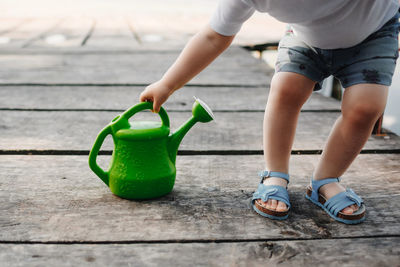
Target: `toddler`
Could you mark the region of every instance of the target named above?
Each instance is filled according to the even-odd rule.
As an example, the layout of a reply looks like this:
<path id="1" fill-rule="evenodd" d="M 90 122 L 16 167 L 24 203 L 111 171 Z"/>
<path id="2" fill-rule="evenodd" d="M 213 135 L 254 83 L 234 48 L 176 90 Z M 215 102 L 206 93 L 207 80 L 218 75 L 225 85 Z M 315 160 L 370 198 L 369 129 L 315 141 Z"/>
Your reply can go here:
<path id="1" fill-rule="evenodd" d="M 370 135 L 375 123 L 384 111 L 389 88 L 398 56 L 399 6 L 398 0 L 334 0 L 328 1 L 310 0 L 221 0 L 208 25 L 190 40 L 177 59 L 160 80 L 148 86 L 140 95 L 140 101 L 153 101 L 153 111 L 158 112 L 161 106 L 173 92 L 182 87 L 209 64 L 229 46 L 245 21 L 256 11 L 266 12 L 280 21 L 290 24 L 286 33 L 279 44 L 278 57 L 264 116 L 263 143 L 266 170 L 261 172 L 261 181 L 252 198 L 252 207 L 259 214 L 268 218 L 281 220 L 287 218 L 291 207 L 287 190 L 289 179 L 289 159 L 299 113 L 302 106 L 314 90 L 318 90 L 323 79 L 331 75 L 339 79 L 345 89 L 341 105 L 341 115 L 334 124 L 306 192 L 306 198 L 323 209 L 335 220 L 348 224 L 361 223 L 365 218 L 365 207 L 361 198 L 350 189 L 346 189 L 339 184 L 339 179 L 357 156 Z"/>

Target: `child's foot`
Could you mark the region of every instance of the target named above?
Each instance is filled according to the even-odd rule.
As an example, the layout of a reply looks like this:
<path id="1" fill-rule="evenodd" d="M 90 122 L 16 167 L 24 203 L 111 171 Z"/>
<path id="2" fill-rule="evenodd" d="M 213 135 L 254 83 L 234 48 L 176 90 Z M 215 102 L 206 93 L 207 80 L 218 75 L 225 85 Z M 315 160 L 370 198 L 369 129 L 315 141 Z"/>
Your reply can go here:
<path id="1" fill-rule="evenodd" d="M 256 190 L 253 194 L 251 201 L 252 209 L 260 215 L 267 218 L 277 220 L 283 220 L 287 218 L 291 207 L 289 197 L 286 186 L 289 181 L 289 175 L 286 173 L 265 170 L 259 174 L 262 178 Z"/>
<path id="2" fill-rule="evenodd" d="M 336 195 L 339 193 L 346 191 L 346 190 L 343 186 L 338 183 L 330 183 L 320 187 L 319 192 L 322 196 L 324 196 L 327 200 Z M 354 204 L 352 205 L 347 207 L 340 211 L 343 213 L 346 214 L 352 214 L 358 210 L 358 206 Z"/>
<path id="3" fill-rule="evenodd" d="M 319 180 L 311 179 L 311 185 L 307 187 L 305 198 L 321 208 L 331 217 L 337 221 L 347 224 L 357 224 L 363 222 L 365 219 L 365 206 L 363 200 L 354 191 L 349 188 L 345 190 L 339 183 L 340 180 L 339 176 L 334 178 L 326 178 Z"/>
<path id="4" fill-rule="evenodd" d="M 287 211 L 287 206 L 284 202 L 273 199 L 269 199 L 265 202 L 260 199 L 256 201 L 261 205 L 268 209 L 276 211 L 281 212 Z M 276 177 L 269 177 L 268 179 L 264 179 L 263 184 L 266 185 L 278 185 L 283 187 L 286 188 L 288 183 L 285 179 L 280 178 Z"/>

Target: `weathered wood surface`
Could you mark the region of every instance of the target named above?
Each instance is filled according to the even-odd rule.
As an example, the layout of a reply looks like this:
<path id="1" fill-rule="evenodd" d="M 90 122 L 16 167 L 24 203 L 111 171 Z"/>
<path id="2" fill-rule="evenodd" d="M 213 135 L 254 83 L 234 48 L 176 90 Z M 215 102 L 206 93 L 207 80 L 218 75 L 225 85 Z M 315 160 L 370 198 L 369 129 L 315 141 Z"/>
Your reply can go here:
<path id="1" fill-rule="evenodd" d="M 0 109 L 82 109 L 125 110 L 139 101 L 140 93 L 144 90 L 145 86 L 113 86 L 109 87 L 89 86 L 85 87 L 77 86 L 2 86 L 0 89 Z M 174 93 L 163 106 L 168 110 L 191 110 L 194 99 L 193 96 L 198 97 L 206 102 L 215 111 L 227 110 L 234 111 L 253 110 L 264 111 L 269 91 L 268 86 L 251 88 L 247 87 L 186 87 Z M 301 109 L 305 110 L 340 110 L 340 101 L 314 93 Z"/>
<path id="2" fill-rule="evenodd" d="M 213 240 L 280 240 L 295 239 L 334 238 L 398 236 L 400 227 L 399 205 L 400 201 L 400 185 L 397 181 L 400 174 L 398 166 L 400 155 L 360 155 L 343 178 L 344 184 L 355 189 L 365 200 L 368 209 L 367 220 L 361 225 L 347 226 L 336 222 L 304 198 L 305 189 L 319 156 L 311 155 L 292 156 L 291 161 L 291 174 L 292 182 L 289 186 L 292 210 L 288 220 L 282 222 L 265 219 L 249 209 L 250 198 L 259 181 L 257 173 L 263 166 L 263 156 L 209 156 L 182 156 L 177 159 L 177 177 L 174 189 L 170 194 L 156 200 L 136 201 L 124 200 L 113 195 L 105 185 L 89 170 L 86 156 L 0 156 L 1 179 L 0 204 L 2 212 L 0 223 L 0 240 L 20 242 L 87 242 L 91 241 L 106 242 L 136 241 Z M 107 166 L 111 157 L 101 156 L 98 161 L 101 166 Z"/>
<path id="3" fill-rule="evenodd" d="M 0 139 L 0 149 L 6 150 L 33 149 L 90 150 L 98 133 L 120 112 L 62 112 L 0 111 Z M 207 124 L 199 123 L 189 132 L 182 142 L 179 150 L 262 150 L 262 134 L 263 112 L 215 112 L 216 121 Z M 318 150 L 322 149 L 330 131 L 331 127 L 340 113 L 334 112 L 304 112 L 300 114 L 293 150 Z M 385 137 L 375 136 L 370 137 L 364 149 L 400 149 L 399 136 L 389 135 Z M 171 123 L 171 130 L 174 131 L 191 117 L 191 112 L 168 112 Z M 140 112 L 131 119 L 144 120 L 159 120 L 158 116 L 150 112 Z M 105 142 L 103 149 L 108 150 L 113 148 L 112 142 Z"/>
<path id="4" fill-rule="evenodd" d="M 90 32 L 95 22 L 93 19 L 86 17 L 67 17 L 62 23 L 52 30 L 48 32 L 40 38 L 31 43 L 27 48 L 34 49 L 46 49 L 53 48 L 57 49 L 64 48 L 80 48 L 85 39 Z"/>
<path id="5" fill-rule="evenodd" d="M 9 54 L 0 54 L 0 84 L 14 83 L 73 84 L 81 83 L 104 84 L 114 84 L 123 83 L 140 84 L 153 82 L 161 78 L 163 74 L 178 56 L 178 52 L 172 51 L 157 52 L 153 51 L 149 52 L 138 52 L 112 53 L 84 53 L 68 52 L 56 54 Z M 250 56 L 248 52 L 238 47 L 233 47 L 224 53 L 203 72 L 193 79 L 191 83 L 225 85 L 229 84 L 256 85 L 264 85 L 268 84 L 273 71 L 260 61 Z"/>
<path id="6" fill-rule="evenodd" d="M 19 28 L 23 25 L 31 21 L 33 19 L 31 18 L 23 18 L 25 19 L 17 18 L 0 18 L 0 36 L 3 37 L 8 37 L 8 35 L 9 33 L 14 31 Z"/>
<path id="7" fill-rule="evenodd" d="M 58 27 L 66 18 L 43 18 L 41 19 L 36 19 L 26 20 L 17 27 L 15 27 L 11 30 L 3 34 L 3 37 L 9 38 L 9 42 L 1 44 L 1 49 L 8 48 L 22 48 L 29 47 L 33 43 L 38 40 L 44 37 Z"/>
<path id="8" fill-rule="evenodd" d="M 225 156 L 179 156 L 177 162 L 178 175 L 173 192 L 157 200 L 129 201 L 113 196 L 107 187 L 88 169 L 87 156 L 56 156 L 0 155 L 0 266 L 53 265 L 177 265 L 231 265 L 238 266 L 293 265 L 396 266 L 400 260 L 398 244 L 400 233 L 399 154 L 359 155 L 344 177 L 343 184 L 355 189 L 365 200 L 368 210 L 366 223 L 350 227 L 336 222 L 304 199 L 304 190 L 318 161 L 319 155 L 296 155 L 291 158 L 291 182 L 289 189 L 293 209 L 288 220 L 282 222 L 266 220 L 249 209 L 250 198 L 259 181 L 256 173 L 264 167 L 263 156 Z M 39 150 L 88 151 L 99 131 L 118 113 L 134 104 L 145 85 L 159 79 L 179 53 L 180 49 L 193 32 L 183 35 L 180 23 L 159 20 L 143 23 L 143 13 L 139 22 L 132 17 L 115 17 L 104 20 L 59 18 L 46 20 L 9 21 L 0 25 L 0 38 L 0 42 L 9 41 L 0 47 L 0 110 L 0 150 Z M 261 151 L 263 110 L 265 106 L 272 70 L 240 48 L 232 47 L 209 68 L 191 82 L 192 86 L 174 94 L 166 104 L 174 130 L 189 117 L 194 94 L 203 99 L 216 111 L 216 123 L 197 125 L 184 139 L 180 149 L 222 153 L 227 150 L 238 150 L 240 154 L 250 150 Z M 314 94 L 304 107 L 300 116 L 294 150 L 321 150 L 333 123 L 340 113 L 327 111 L 340 109 L 340 102 Z M 385 150 L 400 149 L 400 138 L 390 135 L 386 137 L 371 137 L 364 149 Z M 100 165 L 106 168 L 110 160 L 110 156 L 99 156 Z M 103 148 L 109 151 L 113 146 L 109 137 Z M 138 118 L 158 117 L 148 113 L 139 114 Z M 155 30 L 160 23 L 171 31 Z M 196 16 L 185 18 L 195 24 Z M 67 39 L 57 43 L 61 35 Z"/>
<path id="9" fill-rule="evenodd" d="M 140 41 L 138 49 L 166 49 L 164 48 L 173 49 L 181 49 L 189 40 L 192 36 L 203 28 L 209 21 L 208 16 L 195 14 L 188 15 L 186 12 L 179 11 L 175 11 L 167 14 L 162 11 L 158 13 L 153 11 L 146 13 L 138 13 L 127 17 L 127 22 L 139 41 Z M 153 19 L 144 19 L 152 16 Z"/>
<path id="10" fill-rule="evenodd" d="M 71 1 L 66 5 L 57 5 L 50 2 L 40 2 L 47 9 L 41 8 L 33 7 L 29 0 L 27 5 L 20 1 L 14 3 L 15 1 L 8 2 L 1 6 L 3 12 L 0 21 L 0 29 L 1 25 L 12 22 L 12 20 L 20 21 L 27 16 L 38 15 L 42 17 L 57 18 L 64 16 L 68 18 L 70 16 L 81 18 L 89 17 L 101 21 L 107 16 L 117 17 L 115 18 L 125 17 L 129 20 L 143 41 L 145 46 L 152 46 L 156 48 L 162 46 L 170 47 L 184 44 L 191 35 L 195 33 L 208 24 L 211 16 L 216 7 L 217 2 L 213 0 L 204 0 L 200 2 L 192 0 L 174 0 L 166 1 L 154 0 L 148 1 L 130 0 L 122 3 L 112 4 L 104 2 L 88 1 Z M 267 14 L 256 13 L 243 25 L 242 29 L 235 38 L 234 43 L 245 44 L 249 44 L 262 43 L 279 40 L 285 30 L 285 24 L 274 19 Z M 108 49 L 121 45 L 110 41 Z M 157 35 L 163 38 L 148 38 L 149 35 Z"/>
<path id="11" fill-rule="evenodd" d="M 111 47 L 116 49 L 125 48 L 138 48 L 139 44 L 137 39 L 135 39 L 134 32 L 131 31 L 128 21 L 125 17 L 121 16 L 119 17 L 113 16 L 111 17 L 104 17 L 96 19 L 92 34 L 87 40 L 87 42 L 83 45 L 88 48 L 93 49 L 99 48 L 106 49 Z"/>
<path id="12" fill-rule="evenodd" d="M 290 266 L 358 266 L 362 267 L 369 266 L 398 266 L 400 259 L 400 247 L 395 245 L 400 243 L 400 237 L 382 238 L 368 239 L 362 238 L 331 240 L 283 241 L 224 243 L 194 243 L 184 244 L 180 243 L 158 244 L 85 244 L 62 245 L 50 244 L 30 244 L 0 245 L 0 262 L 7 262 L 14 266 L 25 266 L 29 261 L 29 266 L 43 266 L 50 262 L 54 265 L 61 266 L 90 266 L 94 265 L 109 266 L 273 266 L 277 265 Z"/>

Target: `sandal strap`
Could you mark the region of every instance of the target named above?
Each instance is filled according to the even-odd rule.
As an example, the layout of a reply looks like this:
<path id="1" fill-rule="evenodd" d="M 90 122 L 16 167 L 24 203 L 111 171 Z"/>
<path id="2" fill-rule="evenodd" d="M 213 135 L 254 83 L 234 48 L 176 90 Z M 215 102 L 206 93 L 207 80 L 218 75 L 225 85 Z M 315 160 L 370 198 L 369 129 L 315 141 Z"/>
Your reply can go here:
<path id="1" fill-rule="evenodd" d="M 277 185 L 265 185 L 261 183 L 260 183 L 257 189 L 253 194 L 252 198 L 252 202 L 253 202 L 258 199 L 260 199 L 265 202 L 269 199 L 274 199 L 285 203 L 288 207 L 290 210 L 291 204 L 290 206 L 289 196 L 287 191 L 284 187 Z"/>
<path id="2" fill-rule="evenodd" d="M 318 197 L 319 193 L 318 192 L 320 187 L 327 184 L 338 182 L 340 182 L 340 177 L 336 177 L 338 178 L 327 178 L 320 180 L 315 180 L 311 179 L 312 192 L 311 197 L 313 200 L 318 201 Z"/>
<path id="3" fill-rule="evenodd" d="M 329 210 L 329 212 L 337 216 L 338 213 L 345 208 L 351 205 L 356 204 L 359 208 L 363 202 L 363 200 L 356 194 L 355 194 L 353 190 L 349 189 L 346 190 L 346 191 L 339 193 L 327 200 L 324 204 L 325 208 Z"/>
<path id="4" fill-rule="evenodd" d="M 259 173 L 260 178 L 261 176 L 261 182 L 259 183 L 263 183 L 264 179 L 267 178 L 272 177 L 276 177 L 284 179 L 289 183 L 289 174 L 284 173 L 280 172 L 270 171 L 264 170 Z"/>

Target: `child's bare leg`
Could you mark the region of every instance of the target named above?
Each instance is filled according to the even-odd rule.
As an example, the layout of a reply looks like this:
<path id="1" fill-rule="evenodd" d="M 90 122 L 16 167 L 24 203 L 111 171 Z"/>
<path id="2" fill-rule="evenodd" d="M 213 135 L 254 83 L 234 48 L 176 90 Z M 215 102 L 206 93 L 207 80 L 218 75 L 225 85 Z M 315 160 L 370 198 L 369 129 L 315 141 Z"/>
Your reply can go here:
<path id="1" fill-rule="evenodd" d="M 386 103 L 388 92 L 388 86 L 372 84 L 359 84 L 347 88 L 343 96 L 342 105 L 342 114 L 336 121 L 330 134 L 322 154 L 318 165 L 314 173 L 315 180 L 331 177 L 340 177 L 350 165 L 359 153 L 371 134 L 374 125 L 377 120 L 383 113 Z M 336 194 L 345 190 L 342 186 L 336 183 L 332 183 L 321 187 L 320 192 L 328 199 Z M 341 211 L 350 214 L 357 210 L 357 206 L 353 205 Z"/>
<path id="2" fill-rule="evenodd" d="M 264 118 L 263 142 L 264 144 L 264 156 L 267 170 L 288 173 L 289 169 L 289 159 L 294 138 L 298 118 L 301 107 L 311 94 L 314 88 L 315 82 L 304 76 L 296 73 L 280 72 L 274 75 L 271 84 L 271 89 L 269 95 Z M 282 202 L 272 199 L 264 203 L 267 208 L 272 210 L 283 211 L 287 209 L 286 205 Z M 285 179 L 271 177 L 271 178 L 264 180 L 264 184 L 268 184 L 280 185 L 285 187 L 287 183 Z"/>

